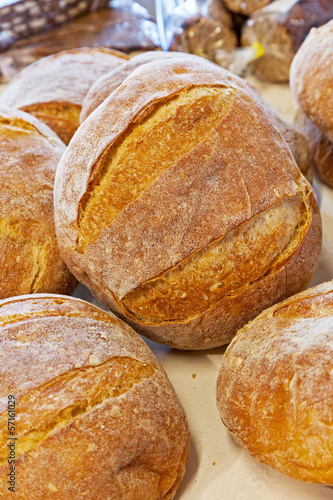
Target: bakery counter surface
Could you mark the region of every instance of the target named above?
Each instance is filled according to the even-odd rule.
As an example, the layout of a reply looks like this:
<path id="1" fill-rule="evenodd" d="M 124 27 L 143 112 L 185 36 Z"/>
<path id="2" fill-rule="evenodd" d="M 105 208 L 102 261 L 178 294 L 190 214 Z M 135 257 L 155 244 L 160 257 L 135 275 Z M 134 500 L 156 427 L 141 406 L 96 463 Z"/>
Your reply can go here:
<path id="1" fill-rule="evenodd" d="M 221 423 L 215 400 L 215 387 L 217 375 L 225 348 L 214 349 L 209 351 L 183 352 L 147 341 L 149 345 L 165 369 L 177 392 L 187 414 L 192 437 L 189 462 L 184 479 L 176 495 L 175 500 L 328 500 L 333 498 L 333 488 L 299 482 L 283 475 L 258 462 L 236 444 L 228 430 Z M 323 245 L 319 267 L 310 285 L 314 285 L 333 278 L 333 190 L 315 180 L 315 188 L 321 209 L 323 224 Z M 267 84 L 251 77 L 250 81 L 260 92 L 287 120 L 292 121 L 296 107 L 288 86 Z M 74 295 L 98 304 L 87 289 L 79 285 Z"/>

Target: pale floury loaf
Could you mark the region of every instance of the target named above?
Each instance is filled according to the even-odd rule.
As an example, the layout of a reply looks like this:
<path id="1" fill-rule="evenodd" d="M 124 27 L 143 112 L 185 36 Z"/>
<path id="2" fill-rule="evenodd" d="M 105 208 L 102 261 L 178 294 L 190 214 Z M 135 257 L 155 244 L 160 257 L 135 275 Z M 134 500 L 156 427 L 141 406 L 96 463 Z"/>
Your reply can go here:
<path id="1" fill-rule="evenodd" d="M 332 367 L 333 345 L 333 282 L 328 282 L 307 290 L 269 308 L 239 331 L 225 352 L 217 381 L 217 404 L 222 420 L 238 443 L 242 446 L 256 459 L 291 477 L 303 481 L 333 485 L 333 388 Z"/>

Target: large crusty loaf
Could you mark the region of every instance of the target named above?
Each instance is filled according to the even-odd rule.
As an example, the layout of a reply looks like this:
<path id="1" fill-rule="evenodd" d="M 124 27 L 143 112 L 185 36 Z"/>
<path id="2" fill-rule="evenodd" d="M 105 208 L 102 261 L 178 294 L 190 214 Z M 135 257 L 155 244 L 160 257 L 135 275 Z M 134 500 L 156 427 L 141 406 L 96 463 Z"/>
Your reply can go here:
<path id="1" fill-rule="evenodd" d="M 333 485 L 333 385 L 332 368 L 333 346 L 333 282 L 328 282 L 294 296 L 268 309 L 239 331 L 225 352 L 217 381 L 217 403 L 223 423 L 228 427 L 236 441 L 258 460 L 297 480 Z"/>
<path id="2" fill-rule="evenodd" d="M 298 129 L 306 138 L 308 142 L 310 151 L 310 160 L 313 168 L 317 173 L 321 179 L 331 186 L 333 187 L 333 143 L 326 137 L 322 133 L 314 123 L 299 109 L 295 116 L 294 124 Z"/>
<path id="3" fill-rule="evenodd" d="M 60 257 L 54 227 L 53 190 L 55 171 L 65 147 L 58 137 L 45 125 L 29 114 L 11 108 L 0 108 L 0 285 L 0 299 L 16 295 L 41 292 L 64 293 L 72 293 L 77 283 Z"/>
<path id="4" fill-rule="evenodd" d="M 237 329 L 267 306 L 305 287 L 317 266 L 321 243 L 321 224 L 318 206 L 312 189 L 301 174 L 284 140 L 272 123 L 261 104 L 242 80 L 202 58 L 178 59 L 151 62 L 137 69 L 82 124 L 59 164 L 55 189 L 55 207 L 57 234 L 62 256 L 74 274 L 105 304 L 141 332 L 155 340 L 178 348 L 195 349 L 214 347 L 230 341 Z"/>
<path id="5" fill-rule="evenodd" d="M 191 55 L 183 52 L 153 51 L 149 51 L 133 57 L 122 65 L 102 76 L 91 86 L 83 101 L 80 117 L 80 122 L 82 123 L 107 97 L 137 68 L 145 64 L 153 61 L 178 57 L 183 58 L 191 58 Z"/>
<path id="6" fill-rule="evenodd" d="M 330 20 L 333 15 L 333 4 L 332 0 L 276 0 L 270 4 L 254 13 L 248 20 L 244 26 L 241 39 L 242 45 L 247 46 L 257 42 L 262 46 L 263 56 L 252 61 L 250 65 L 254 71 L 259 77 L 272 81 L 288 81 L 290 68 L 294 56 L 308 34 L 311 28 L 320 26 Z"/>
<path id="7" fill-rule="evenodd" d="M 49 126 L 67 145 L 79 125 L 79 118 L 82 102 L 90 87 L 99 77 L 125 62 L 129 57 L 119 52 L 104 48 L 83 48 L 64 51 L 39 60 L 22 70 L 8 85 L 0 97 L 0 104 L 16 108 L 31 113 Z"/>
<path id="8" fill-rule="evenodd" d="M 9 498 L 13 493 L 8 491 L 9 469 L 8 459 L 10 451 L 7 445 L 11 444 L 15 459 L 14 469 L 15 498 L 22 500 L 85 500 L 172 500 L 184 474 L 188 455 L 190 438 L 185 413 L 165 372 L 145 343 L 133 330 L 117 318 L 83 301 L 57 295 L 19 296 L 0 302 L 0 408 L 0 498 Z M 8 401 L 15 404 L 14 436 L 18 439 L 12 442 L 8 429 Z"/>
<path id="9" fill-rule="evenodd" d="M 291 89 L 300 106 L 305 113 L 330 141 L 333 142 L 333 31 L 333 19 L 330 22 L 317 29 L 312 29 L 296 55 L 290 70 L 290 81 Z"/>

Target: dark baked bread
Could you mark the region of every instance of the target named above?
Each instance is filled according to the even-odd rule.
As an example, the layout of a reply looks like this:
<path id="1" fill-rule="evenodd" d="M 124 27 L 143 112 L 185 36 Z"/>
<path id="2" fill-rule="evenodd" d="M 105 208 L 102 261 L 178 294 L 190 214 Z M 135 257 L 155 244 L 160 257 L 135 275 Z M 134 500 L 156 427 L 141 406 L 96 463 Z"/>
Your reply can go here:
<path id="1" fill-rule="evenodd" d="M 8 454 L 9 433 L 7 427 L 8 413 L 7 409 L 8 395 L 14 395 L 16 403 L 15 454 L 16 498 L 22 500 L 85 500 L 172 500 L 184 474 L 188 455 L 190 438 L 185 413 L 165 372 L 145 343 L 131 328 L 115 317 L 81 300 L 55 295 L 21 296 L 0 302 L 0 390 L 1 394 L 0 439 L 1 454 L 0 471 L 0 497 L 9 498 L 7 479 L 9 471 Z"/>
<path id="2" fill-rule="evenodd" d="M 0 299 L 16 295 L 43 292 L 62 293 L 72 293 L 76 285 L 76 281 L 60 257 L 54 227 L 53 190 L 55 171 L 65 147 L 58 137 L 45 125 L 31 115 L 9 108 L 0 108 L 0 285 Z"/>
<path id="3" fill-rule="evenodd" d="M 13 107 L 30 113 L 47 124 L 67 145 L 79 125 L 79 118 L 82 102 L 90 87 L 99 77 L 125 62 L 129 58 L 125 54 L 105 48 L 82 48 L 62 52 L 37 61 L 26 68 L 11 81 L 0 96 L 0 104 Z"/>
<path id="4" fill-rule="evenodd" d="M 333 282 L 325 283 L 294 296 L 268 309 L 239 331 L 225 353 L 217 381 L 217 403 L 223 423 L 228 427 L 236 441 L 258 460 L 293 478 L 304 481 L 333 485 L 333 387 L 332 368 L 333 346 Z"/>
<path id="5" fill-rule="evenodd" d="M 290 71 L 290 83 L 291 89 L 302 110 L 330 141 L 333 142 L 333 31 L 333 20 L 319 28 L 311 30 L 308 36 L 296 55 Z"/>
<path id="6" fill-rule="evenodd" d="M 150 338 L 179 348 L 196 349 L 214 347 L 230 341 L 237 329 L 271 304 L 303 289 L 309 282 L 317 266 L 321 245 L 321 224 L 318 206 L 312 189 L 300 172 L 284 140 L 272 123 L 260 102 L 242 80 L 202 58 L 177 59 L 152 62 L 136 69 L 82 124 L 59 164 L 55 193 L 56 227 L 61 254 L 72 271 L 100 300 Z"/>

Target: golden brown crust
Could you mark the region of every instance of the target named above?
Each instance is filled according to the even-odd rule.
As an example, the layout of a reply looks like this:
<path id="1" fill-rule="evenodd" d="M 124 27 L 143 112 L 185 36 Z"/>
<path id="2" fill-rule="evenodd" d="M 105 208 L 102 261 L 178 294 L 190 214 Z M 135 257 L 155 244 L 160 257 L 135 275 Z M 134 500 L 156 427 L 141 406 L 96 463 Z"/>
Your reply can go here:
<path id="1" fill-rule="evenodd" d="M 296 295 L 268 309 L 239 331 L 226 351 L 217 380 L 217 404 L 222 420 L 232 433 L 236 441 L 258 460 L 297 480 L 333 485 L 333 444 L 332 423 L 333 419 L 332 398 L 333 394 L 332 367 L 333 343 L 332 335 L 333 293 L 333 282 L 328 282 Z"/>
<path id="2" fill-rule="evenodd" d="M 191 58 L 190 54 L 179 52 L 155 51 L 150 51 L 133 57 L 122 65 L 102 76 L 91 86 L 83 101 L 80 117 L 80 124 L 108 97 L 136 68 L 153 61 L 178 57 L 183 58 Z"/>
<path id="3" fill-rule="evenodd" d="M 247 46 L 258 42 L 262 47 L 262 56 L 250 62 L 250 65 L 258 76 L 271 81 L 289 81 L 290 67 L 294 57 L 311 28 L 322 25 L 330 20 L 333 14 L 333 5 L 331 0 L 298 0 L 292 1 L 276 0 L 263 8 L 253 13 L 244 26 L 241 39 L 242 45 Z M 311 71 L 311 62 L 309 67 Z"/>
<path id="4" fill-rule="evenodd" d="M 120 52 L 104 48 L 83 48 L 64 51 L 39 60 L 26 68 L 15 77 L 6 88 L 0 98 L 0 104 L 13 107 L 31 113 L 43 121 L 58 134 L 63 141 L 67 144 L 79 125 L 79 115 L 83 100 L 91 85 L 102 75 L 122 64 L 128 59 L 127 55 Z"/>
<path id="5" fill-rule="evenodd" d="M 194 349 L 213 347 L 229 341 L 238 328 L 265 307 L 303 288 L 311 277 L 317 265 L 321 243 L 321 225 L 318 207 L 310 187 L 303 179 L 283 139 L 269 119 L 260 103 L 242 80 L 204 60 L 169 59 L 150 63 L 135 70 L 126 80 L 81 126 L 75 141 L 71 143 L 59 166 L 56 185 L 56 220 L 59 243 L 63 257 L 79 280 L 88 286 L 98 298 L 150 338 L 179 348 Z M 239 283 L 201 311 L 180 320 L 170 317 L 141 321 L 126 308 L 126 297 L 144 284 L 189 263 L 189 259 L 228 235 L 239 228 L 284 200 L 302 199 L 302 208 L 293 208 L 301 230 L 292 230 L 283 249 L 283 258 L 275 268 L 272 261 L 260 278 L 245 272 Z M 274 240 L 272 222 L 267 242 L 277 248 L 282 240 Z M 180 293 L 194 293 L 192 284 Z M 169 284 L 169 291 L 176 294 L 178 289 Z"/>
<path id="6" fill-rule="evenodd" d="M 16 473 L 19 478 L 16 495 L 19 499 L 30 500 L 38 498 L 63 500 L 87 498 L 125 500 L 172 500 L 185 471 L 189 448 L 189 432 L 184 411 L 163 369 L 147 346 L 131 328 L 113 316 L 83 301 L 59 295 L 22 296 L 0 302 L 0 368 L 1 374 L 0 423 L 0 495 L 6 495 L 7 453 L 7 395 L 15 395 L 17 420 Z M 11 362 L 15 357 L 15 371 Z"/>
<path id="7" fill-rule="evenodd" d="M 290 83 L 291 89 L 300 106 L 304 112 L 329 140 L 333 143 L 333 115 L 332 111 L 333 103 L 333 20 L 317 29 L 312 29 L 294 58 L 290 71 Z"/>
<path id="8" fill-rule="evenodd" d="M 0 108 L 0 136 L 1 140 L 0 161 L 0 281 L 0 299 L 27 293 L 49 292 L 58 293 L 72 293 L 76 285 L 76 281 L 60 257 L 54 226 L 53 199 L 53 188 L 55 171 L 65 147 L 58 137 L 45 125 L 29 114 L 9 108 Z"/>
<path id="9" fill-rule="evenodd" d="M 291 151 L 300 170 L 309 182 L 312 183 L 313 177 L 313 171 L 310 160 L 310 153 L 308 143 L 308 137 L 306 137 L 304 132 L 300 129 L 288 122 L 279 114 L 277 110 L 272 107 L 255 89 L 251 87 L 261 101 L 270 117 L 273 123 L 282 135 L 283 136 Z"/>
<path id="10" fill-rule="evenodd" d="M 299 109 L 296 114 L 294 124 L 302 133 L 307 139 L 310 151 L 310 158 L 312 167 L 323 181 L 333 187 L 333 144 L 329 139 L 325 137 L 315 124 Z"/>

